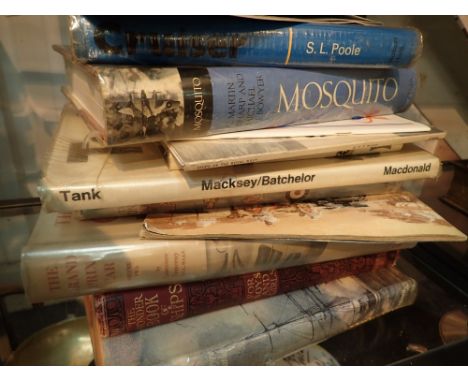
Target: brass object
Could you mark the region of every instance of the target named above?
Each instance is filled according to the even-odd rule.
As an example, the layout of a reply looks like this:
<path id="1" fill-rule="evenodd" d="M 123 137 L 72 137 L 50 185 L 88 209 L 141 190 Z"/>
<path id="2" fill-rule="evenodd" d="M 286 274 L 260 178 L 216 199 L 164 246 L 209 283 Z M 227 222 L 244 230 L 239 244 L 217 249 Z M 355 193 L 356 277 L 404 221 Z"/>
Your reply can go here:
<path id="1" fill-rule="evenodd" d="M 439 330 L 440 336 L 444 344 L 457 341 L 464 339 L 468 337 L 468 314 L 466 311 L 459 309 L 447 312 L 443 315 L 439 322 Z"/>
<path id="2" fill-rule="evenodd" d="M 413 343 L 409 343 L 406 348 L 407 351 L 418 353 L 423 353 L 428 351 L 428 349 L 426 346 L 419 344 Z"/>
<path id="3" fill-rule="evenodd" d="M 87 366 L 93 361 L 93 350 L 91 340 L 89 335 L 87 322 L 84 317 L 68 319 L 47 327 L 37 332 L 22 343 L 12 354 L 7 363 L 9 365 L 30 365 L 63 366 L 69 365 L 80 366 Z"/>

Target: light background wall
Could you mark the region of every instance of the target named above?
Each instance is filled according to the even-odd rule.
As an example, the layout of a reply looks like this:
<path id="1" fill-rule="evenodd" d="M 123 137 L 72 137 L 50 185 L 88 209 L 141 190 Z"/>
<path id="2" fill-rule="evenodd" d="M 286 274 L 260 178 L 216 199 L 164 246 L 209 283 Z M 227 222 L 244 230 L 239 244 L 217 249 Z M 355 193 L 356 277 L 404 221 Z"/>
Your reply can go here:
<path id="1" fill-rule="evenodd" d="M 59 16 L 0 16 L 0 201 L 24 198 L 37 197 L 36 187 L 41 176 L 41 165 L 51 143 L 51 138 L 59 120 L 61 110 L 65 100 L 59 88 L 65 83 L 64 65 L 60 56 L 52 50 L 52 44 L 68 44 L 67 18 Z M 24 246 L 36 221 L 37 214 L 31 213 L 14 215 L 0 210 L 0 286 L 20 283 L 18 264 L 22 247 Z"/>

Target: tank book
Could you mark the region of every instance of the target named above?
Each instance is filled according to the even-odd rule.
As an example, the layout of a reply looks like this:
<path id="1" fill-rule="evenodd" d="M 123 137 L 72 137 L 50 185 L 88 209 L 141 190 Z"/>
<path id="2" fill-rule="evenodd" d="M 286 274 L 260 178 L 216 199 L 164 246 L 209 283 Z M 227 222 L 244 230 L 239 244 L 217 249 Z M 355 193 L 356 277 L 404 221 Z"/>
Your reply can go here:
<path id="1" fill-rule="evenodd" d="M 439 170 L 439 160 L 434 156 L 414 147 L 405 148 L 400 152 L 337 158 L 312 159 L 252 164 L 192 172 L 169 170 L 158 145 L 153 143 L 137 146 L 108 149 L 82 147 L 88 133 L 85 123 L 71 108 L 65 108 L 45 169 L 39 192 L 43 204 L 48 210 L 62 212 L 77 210 L 116 208 L 159 203 L 173 203 L 224 198 L 236 198 L 264 194 L 298 192 L 296 200 L 304 194 L 304 190 L 317 191 L 334 188 L 338 193 L 353 187 L 436 177 Z M 417 170 L 397 171 L 405 166 Z M 396 172 L 386 171 L 395 168 Z"/>
<path id="2" fill-rule="evenodd" d="M 333 241 L 334 240 L 391 242 L 408 241 L 465 241 L 467 236 L 454 227 L 429 207 L 408 192 L 399 192 L 394 194 L 374 195 L 324 202 L 295 203 L 284 205 L 275 204 L 249 207 L 235 207 L 228 209 L 216 209 L 206 212 L 170 214 L 155 214 L 146 217 L 141 235 L 146 238 L 165 239 L 199 238 L 221 239 L 232 239 L 238 237 L 247 237 L 251 239 L 284 239 Z M 398 171 L 401 168 L 391 168 Z M 408 171 L 409 167 L 403 167 Z"/>
<path id="3" fill-rule="evenodd" d="M 86 307 L 95 357 L 96 365 L 261 365 L 268 364 L 313 344 L 318 343 L 377 317 L 413 303 L 417 295 L 417 282 L 394 267 L 390 267 L 360 275 L 347 277 L 288 293 L 184 319 L 179 321 L 113 337 L 101 337 L 98 331 L 97 322 L 90 298 L 86 297 Z"/>
<path id="4" fill-rule="evenodd" d="M 394 265 L 397 257 L 397 251 L 324 262 L 261 272 L 257 272 L 217 279 L 185 283 L 172 284 L 163 286 L 97 294 L 92 297 L 100 334 L 105 337 L 120 335 L 150 327 L 180 320 L 184 318 L 289 292 L 344 277 L 372 271 Z"/>
<path id="5" fill-rule="evenodd" d="M 340 135 L 288 138 L 223 139 L 221 134 L 217 140 L 189 140 L 165 142 L 167 153 L 168 166 L 172 169 L 181 169 L 185 171 L 192 171 L 250 163 L 286 160 L 298 159 L 370 154 L 374 153 L 396 151 L 400 150 L 404 144 L 444 138 L 446 133 L 436 129 L 432 129 L 427 132 L 356 135 Z M 404 119 L 394 115 L 383 117 L 393 121 L 404 123 Z"/>
<path id="6" fill-rule="evenodd" d="M 391 114 L 403 111 L 410 106 L 415 95 L 417 78 L 414 69 L 317 69 L 313 70 L 281 68 L 251 67 L 140 67 L 81 64 L 71 59 L 67 51 L 56 48 L 64 54 L 69 85 L 69 99 L 86 115 L 86 119 L 95 136 L 106 144 L 130 142 L 134 139 L 158 137 L 162 134 L 170 139 L 194 137 L 245 130 L 253 130 L 299 123 L 322 122 Z"/>
<path id="7" fill-rule="evenodd" d="M 413 247 L 414 242 L 404 242 L 396 244 L 368 243 L 340 243 L 279 241 L 229 240 L 144 240 L 139 238 L 143 217 L 112 218 L 97 220 L 78 220 L 70 213 L 47 213 L 42 210 L 29 241 L 23 250 L 21 265 L 23 283 L 26 295 L 32 303 L 111 291 L 205 280 L 282 268 L 359 256 Z"/>
<path id="8" fill-rule="evenodd" d="M 71 16 L 70 23 L 72 46 L 76 59 L 93 62 L 114 64 L 201 65 L 236 65 L 321 67 L 325 66 L 372 67 L 408 66 L 420 55 L 422 47 L 422 35 L 417 29 L 362 25 L 362 19 L 319 19 L 286 21 L 252 19 L 224 16 L 136 16 Z"/>

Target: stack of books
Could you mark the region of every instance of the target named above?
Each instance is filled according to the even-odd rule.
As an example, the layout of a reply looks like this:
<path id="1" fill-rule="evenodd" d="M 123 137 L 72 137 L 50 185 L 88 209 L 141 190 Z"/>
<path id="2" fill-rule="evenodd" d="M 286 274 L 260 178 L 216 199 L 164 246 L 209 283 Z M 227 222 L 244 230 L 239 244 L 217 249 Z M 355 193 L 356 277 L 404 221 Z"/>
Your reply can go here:
<path id="1" fill-rule="evenodd" d="M 22 267 L 25 291 L 33 303 L 84 295 L 96 365 L 247 365 L 276 364 L 291 354 L 369 320 L 412 303 L 417 295 L 417 283 L 394 266 L 400 249 L 412 248 L 418 241 L 464 241 L 467 237 L 408 192 L 402 191 L 402 183 L 438 177 L 440 160 L 418 146 L 444 137 L 444 133 L 425 125 L 411 105 L 416 89 L 416 73 L 407 67 L 421 54 L 421 35 L 416 29 L 379 27 L 359 18 L 272 21 L 267 18 L 70 17 L 71 47 L 54 47 L 64 56 L 69 82 L 63 92 L 71 102 L 64 109 L 39 191 L 44 206 L 35 229 L 23 252 Z"/>

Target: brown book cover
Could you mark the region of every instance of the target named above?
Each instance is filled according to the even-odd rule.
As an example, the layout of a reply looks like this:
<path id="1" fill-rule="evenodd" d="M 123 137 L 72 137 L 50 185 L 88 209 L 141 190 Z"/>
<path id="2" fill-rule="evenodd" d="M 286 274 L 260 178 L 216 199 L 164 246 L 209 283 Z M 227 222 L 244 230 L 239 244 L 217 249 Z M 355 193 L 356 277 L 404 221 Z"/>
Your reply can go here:
<path id="1" fill-rule="evenodd" d="M 394 265 L 399 251 L 392 251 L 377 254 L 280 269 L 196 282 L 175 284 L 94 295 L 93 299 L 100 335 L 104 337 L 113 336 L 179 320 L 188 317 L 284 293 L 340 278 L 359 274 Z"/>

